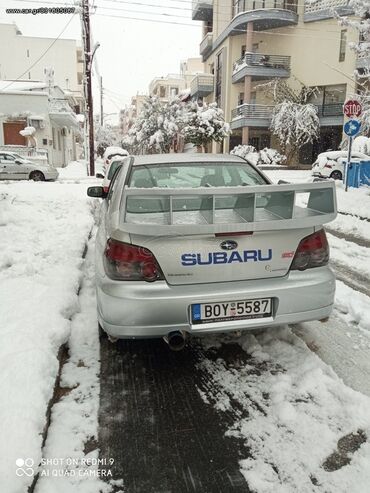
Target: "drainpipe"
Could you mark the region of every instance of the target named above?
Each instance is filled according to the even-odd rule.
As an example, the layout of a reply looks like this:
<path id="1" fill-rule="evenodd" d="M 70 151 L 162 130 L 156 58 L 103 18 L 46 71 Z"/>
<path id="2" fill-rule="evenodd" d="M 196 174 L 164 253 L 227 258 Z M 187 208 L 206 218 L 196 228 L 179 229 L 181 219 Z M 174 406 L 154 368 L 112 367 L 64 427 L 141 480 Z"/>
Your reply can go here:
<path id="1" fill-rule="evenodd" d="M 249 22 L 247 25 L 246 36 L 245 43 L 246 41 L 246 52 L 248 53 L 252 52 L 253 42 L 253 22 Z M 244 82 L 244 103 L 251 103 L 252 80 L 251 76 L 246 76 Z M 243 127 L 242 132 L 242 144 L 249 144 L 249 127 Z"/>

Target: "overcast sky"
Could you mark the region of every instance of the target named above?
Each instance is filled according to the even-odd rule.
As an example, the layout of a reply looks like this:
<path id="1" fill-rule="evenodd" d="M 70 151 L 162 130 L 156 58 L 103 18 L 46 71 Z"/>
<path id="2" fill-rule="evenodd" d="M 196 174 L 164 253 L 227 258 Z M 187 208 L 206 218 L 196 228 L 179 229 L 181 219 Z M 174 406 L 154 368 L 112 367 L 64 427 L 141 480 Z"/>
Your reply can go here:
<path id="1" fill-rule="evenodd" d="M 200 23 L 191 21 L 191 0 L 94 0 L 96 8 L 91 18 L 93 38 L 101 44 L 96 54 L 100 73 L 103 77 L 103 84 L 106 89 L 105 106 L 104 112 L 109 113 L 117 112 L 120 107 L 129 102 L 130 97 L 138 93 L 147 93 L 149 83 L 155 76 L 164 76 L 168 73 L 179 73 L 179 63 L 189 57 L 199 56 L 199 44 L 201 40 L 201 30 Z M 71 5 L 74 1 L 52 0 L 0 0 L 0 22 L 15 22 L 24 35 L 52 37 L 57 37 L 70 19 L 70 14 L 7 15 L 4 8 L 26 8 Z M 81 39 L 80 16 L 76 15 L 63 34 L 63 38 Z M 4 48 L 0 42 L 0 49 Z M 136 18 L 149 20 L 136 20 Z"/>

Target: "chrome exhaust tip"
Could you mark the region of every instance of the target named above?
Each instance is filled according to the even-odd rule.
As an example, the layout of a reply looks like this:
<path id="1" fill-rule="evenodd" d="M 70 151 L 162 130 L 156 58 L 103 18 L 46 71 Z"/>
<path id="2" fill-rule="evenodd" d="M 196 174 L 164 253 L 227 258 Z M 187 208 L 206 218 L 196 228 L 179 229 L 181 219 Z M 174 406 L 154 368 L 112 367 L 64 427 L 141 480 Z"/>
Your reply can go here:
<path id="1" fill-rule="evenodd" d="M 180 351 L 185 347 L 186 341 L 186 333 L 182 331 L 173 331 L 163 338 L 170 348 L 171 350 L 176 351 Z"/>

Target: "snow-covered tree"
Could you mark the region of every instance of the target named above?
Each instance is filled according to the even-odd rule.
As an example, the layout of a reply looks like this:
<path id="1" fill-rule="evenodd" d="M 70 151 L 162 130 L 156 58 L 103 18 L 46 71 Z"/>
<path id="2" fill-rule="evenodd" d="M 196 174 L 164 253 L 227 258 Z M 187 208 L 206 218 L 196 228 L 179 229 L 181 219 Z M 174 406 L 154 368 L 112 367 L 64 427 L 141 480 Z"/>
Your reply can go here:
<path id="1" fill-rule="evenodd" d="M 282 150 L 286 157 L 289 163 L 297 151 L 304 145 L 312 142 L 318 138 L 320 125 L 317 111 L 315 106 L 311 104 L 299 104 L 289 101 L 284 101 L 274 107 L 270 128 L 273 134 L 277 136 Z"/>
<path id="2" fill-rule="evenodd" d="M 103 125 L 100 124 L 100 120 L 99 116 L 94 119 L 94 125 L 95 143 L 96 151 L 99 156 L 103 156 L 105 149 L 109 146 L 116 144 L 116 140 L 114 132 L 112 127 L 110 124 L 106 123 Z"/>
<path id="3" fill-rule="evenodd" d="M 185 123 L 182 132 L 186 143 L 191 143 L 204 149 L 206 149 L 207 144 L 213 141 L 220 142 L 231 133 L 230 126 L 225 122 L 223 112 L 217 105 L 217 103 L 199 105 L 195 102 L 190 102 L 187 106 L 187 110 L 184 119 Z"/>
<path id="4" fill-rule="evenodd" d="M 131 152 L 142 153 L 166 153 L 170 152 L 173 142 L 179 130 L 179 123 L 181 119 L 181 106 L 179 101 L 164 104 L 154 97 L 148 97 L 143 105 L 143 109 L 123 140 L 123 144 L 125 148 L 129 148 Z"/>

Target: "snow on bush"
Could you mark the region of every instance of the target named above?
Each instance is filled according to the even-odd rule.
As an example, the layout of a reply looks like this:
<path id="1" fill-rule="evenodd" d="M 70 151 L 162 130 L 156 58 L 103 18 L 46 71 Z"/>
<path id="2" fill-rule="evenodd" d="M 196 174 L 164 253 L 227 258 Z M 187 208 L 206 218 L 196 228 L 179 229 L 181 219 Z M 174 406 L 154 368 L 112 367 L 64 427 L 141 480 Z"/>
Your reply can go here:
<path id="1" fill-rule="evenodd" d="M 370 155 L 370 138 L 363 136 L 358 136 L 353 140 L 352 149 L 355 152 L 360 152 L 365 154 Z"/>
<path id="2" fill-rule="evenodd" d="M 286 159 L 286 157 L 278 152 L 277 150 L 269 148 L 265 148 L 259 151 L 258 151 L 251 145 L 239 145 L 234 148 L 230 153 L 244 158 L 249 162 L 255 165 L 282 165 Z"/>

